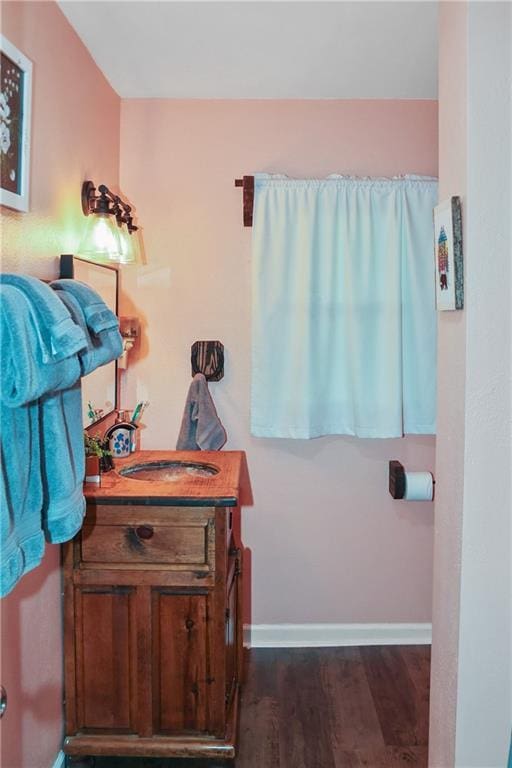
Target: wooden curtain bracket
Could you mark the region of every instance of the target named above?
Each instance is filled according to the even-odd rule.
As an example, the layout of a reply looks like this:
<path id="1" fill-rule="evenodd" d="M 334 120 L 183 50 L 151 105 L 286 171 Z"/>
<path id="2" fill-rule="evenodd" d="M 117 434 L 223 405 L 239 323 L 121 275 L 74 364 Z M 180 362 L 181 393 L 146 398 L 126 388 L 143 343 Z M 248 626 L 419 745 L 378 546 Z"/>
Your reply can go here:
<path id="1" fill-rule="evenodd" d="M 242 179 L 235 179 L 235 187 L 243 187 L 243 221 L 244 227 L 252 227 L 253 221 L 254 191 L 254 176 L 244 175 Z"/>

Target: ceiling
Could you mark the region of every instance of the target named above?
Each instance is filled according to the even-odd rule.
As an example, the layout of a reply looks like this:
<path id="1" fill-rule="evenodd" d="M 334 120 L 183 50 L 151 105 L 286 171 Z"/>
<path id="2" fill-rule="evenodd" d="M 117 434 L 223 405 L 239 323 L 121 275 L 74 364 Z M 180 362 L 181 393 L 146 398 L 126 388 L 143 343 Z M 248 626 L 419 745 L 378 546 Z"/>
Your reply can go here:
<path id="1" fill-rule="evenodd" d="M 124 98 L 385 98 L 437 98 L 437 2 L 284 2 L 242 1 L 226 2 L 129 0 L 60 0 L 60 7 L 117 93 Z"/>

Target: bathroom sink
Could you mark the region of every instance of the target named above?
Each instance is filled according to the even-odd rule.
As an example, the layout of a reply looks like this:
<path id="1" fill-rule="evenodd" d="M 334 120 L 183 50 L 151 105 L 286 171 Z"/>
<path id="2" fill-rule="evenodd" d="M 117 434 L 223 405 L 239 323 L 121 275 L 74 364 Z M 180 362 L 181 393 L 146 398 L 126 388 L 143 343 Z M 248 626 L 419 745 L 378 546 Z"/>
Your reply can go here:
<path id="1" fill-rule="evenodd" d="M 201 478 L 210 477 L 218 474 L 220 470 L 214 465 L 203 462 L 172 460 L 163 460 L 159 461 L 154 461 L 144 462 L 126 467 L 119 470 L 119 474 L 129 479 L 138 480 L 162 482 L 175 482 L 187 478 Z"/>
<path id="2" fill-rule="evenodd" d="M 238 451 L 201 451 L 149 450 L 144 449 L 126 458 L 116 458 L 114 471 L 102 474 L 100 485 L 89 483 L 84 484 L 84 494 L 90 507 L 97 504 L 120 505 L 129 504 L 151 506 L 231 507 L 246 499 L 252 501 L 244 452 Z"/>

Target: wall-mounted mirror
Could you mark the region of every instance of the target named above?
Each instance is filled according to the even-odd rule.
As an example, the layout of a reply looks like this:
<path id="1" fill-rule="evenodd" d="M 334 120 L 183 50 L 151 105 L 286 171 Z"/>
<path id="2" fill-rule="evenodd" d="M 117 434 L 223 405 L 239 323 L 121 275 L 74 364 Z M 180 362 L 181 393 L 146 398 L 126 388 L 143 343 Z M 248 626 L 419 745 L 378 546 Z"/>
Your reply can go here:
<path id="1" fill-rule="evenodd" d="M 117 360 L 97 369 L 82 379 L 82 400 L 83 424 L 88 427 L 106 416 L 118 407 L 118 391 Z M 101 296 L 107 306 L 117 315 L 118 311 L 118 273 L 116 267 L 90 262 L 68 254 L 60 256 L 60 277 L 76 279 L 87 284 Z"/>

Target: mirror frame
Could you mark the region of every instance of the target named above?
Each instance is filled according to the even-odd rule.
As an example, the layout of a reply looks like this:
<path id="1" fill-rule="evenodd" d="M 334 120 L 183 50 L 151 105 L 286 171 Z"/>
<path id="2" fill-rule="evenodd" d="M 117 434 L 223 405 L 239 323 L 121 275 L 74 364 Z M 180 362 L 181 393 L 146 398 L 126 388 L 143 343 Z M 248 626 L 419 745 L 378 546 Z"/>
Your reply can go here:
<path id="1" fill-rule="evenodd" d="M 71 254 L 61 254 L 60 258 L 59 279 L 75 279 L 75 262 L 77 261 L 88 265 L 92 264 L 112 271 L 115 275 L 115 314 L 119 318 L 119 276 L 118 269 L 113 266 L 80 258 Z M 112 418 L 112 415 L 119 409 L 120 397 L 120 381 L 118 364 L 118 360 L 115 360 L 115 376 L 114 399 L 114 406 L 112 410 L 103 414 L 100 419 L 90 423 L 86 428 L 95 427 Z"/>

